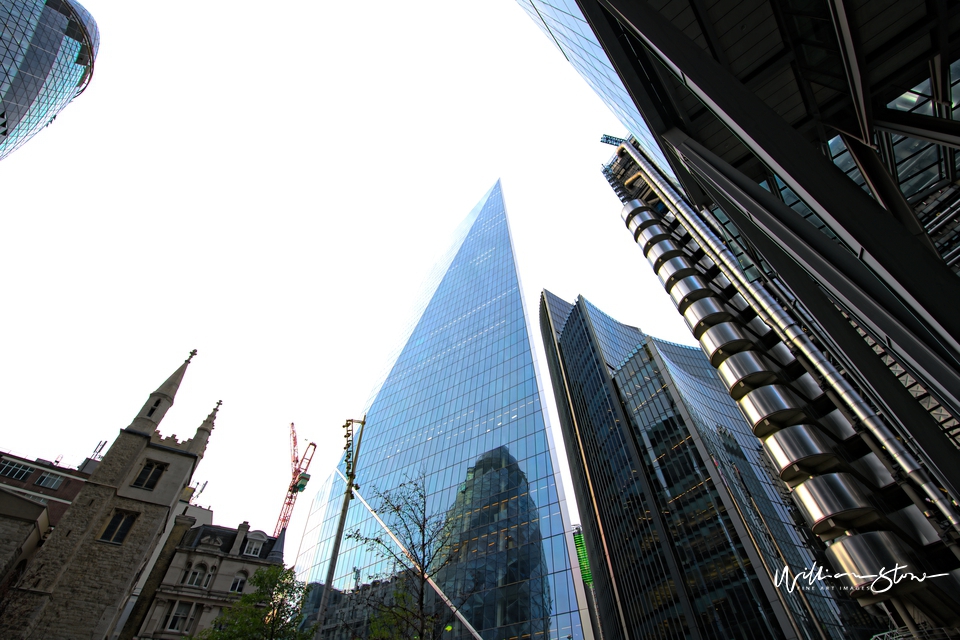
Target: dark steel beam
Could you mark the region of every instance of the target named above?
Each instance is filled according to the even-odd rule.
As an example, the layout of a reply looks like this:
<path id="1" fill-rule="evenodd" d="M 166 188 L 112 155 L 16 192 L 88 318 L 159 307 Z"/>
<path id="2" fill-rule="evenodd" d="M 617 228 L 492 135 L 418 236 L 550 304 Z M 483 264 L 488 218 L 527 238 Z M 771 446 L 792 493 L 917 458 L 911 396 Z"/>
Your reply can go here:
<path id="1" fill-rule="evenodd" d="M 870 125 L 871 111 L 871 101 L 869 87 L 863 74 L 863 58 L 859 42 L 859 38 L 846 6 L 843 0 L 830 0 L 829 4 L 831 16 L 840 46 L 840 55 L 843 61 L 844 69 L 852 98 L 852 104 L 860 130 L 860 141 L 869 145 L 872 137 L 872 130 Z"/>
<path id="2" fill-rule="evenodd" d="M 901 301 L 881 283 L 866 265 L 760 186 L 725 163 L 721 159 L 681 132 L 676 131 L 667 133 L 666 139 L 677 148 L 701 180 L 708 182 L 749 215 L 754 225 L 785 250 L 794 261 L 887 347 L 953 413 L 960 413 L 960 360 L 956 352 L 939 342 L 926 325 L 913 316 Z M 941 301 L 951 297 L 945 289 L 941 296 Z M 747 237 L 756 247 L 759 238 Z M 885 213 L 879 214 L 887 220 L 891 217 Z M 901 230 L 899 241 L 906 241 Z"/>
<path id="3" fill-rule="evenodd" d="M 707 14 L 707 9 L 703 0 L 689 0 L 689 5 L 693 13 L 699 27 L 715 59 L 724 67 L 729 68 L 729 60 L 716 32 L 713 23 Z"/>
<path id="4" fill-rule="evenodd" d="M 808 119 L 815 127 L 818 141 L 822 152 L 828 153 L 828 139 L 814 91 L 810 83 L 811 77 L 819 74 L 803 65 L 804 57 L 798 54 L 798 50 L 803 50 L 804 44 L 794 34 L 794 30 L 788 27 L 786 15 L 780 2 L 771 2 L 770 7 L 780 35 L 786 47 L 790 49 L 793 54 L 793 61 L 791 66 L 796 84 Z M 841 85 L 841 90 L 845 89 L 842 78 L 821 78 L 816 80 L 827 87 L 833 87 L 833 82 Z"/>
<path id="5" fill-rule="evenodd" d="M 934 33 L 934 45 L 937 50 L 937 54 L 930 62 L 930 72 L 933 103 L 933 112 L 937 117 L 952 119 L 952 101 L 950 95 L 950 87 L 949 66 L 952 61 L 949 57 L 949 42 L 946 5 L 945 0 L 929 0 L 934 12 L 937 16 L 937 26 Z"/>
<path id="6" fill-rule="evenodd" d="M 882 207 L 813 148 L 789 125 L 735 78 L 647 3 L 624 0 L 598 0 L 603 7 L 637 38 L 695 94 L 758 158 L 769 166 L 831 229 L 852 253 L 858 266 L 874 272 L 889 294 L 877 299 L 900 299 L 894 306 L 901 315 L 906 312 L 931 330 L 921 341 L 926 351 L 947 353 L 954 362 L 960 353 L 960 316 L 941 303 L 948 292 L 960 300 L 960 281 L 943 262 L 936 259 L 917 241 L 904 233 L 903 227 L 884 212 Z"/>
<path id="7" fill-rule="evenodd" d="M 871 191 L 884 208 L 888 211 L 916 238 L 935 256 L 940 257 L 934 244 L 918 220 L 914 211 L 903 195 L 898 182 L 886 169 L 878 153 L 858 140 L 846 134 L 841 134 L 843 141 Z"/>
<path id="8" fill-rule="evenodd" d="M 886 41 L 872 49 L 865 57 L 866 77 L 876 77 L 879 68 L 909 50 L 914 50 L 917 41 L 927 38 L 929 43 L 928 51 L 922 55 L 906 61 L 898 61 L 896 73 L 886 73 L 872 88 L 875 98 L 885 104 L 907 89 L 923 80 L 928 61 L 937 55 L 941 55 L 948 65 L 960 55 L 960 37 L 957 32 L 956 19 L 960 12 L 960 4 L 953 2 L 944 4 L 939 0 L 928 0 L 924 4 L 926 8 L 926 15 L 890 34 Z"/>
<path id="9" fill-rule="evenodd" d="M 921 114 L 890 109 L 885 108 L 876 112 L 874 126 L 878 129 L 903 136 L 920 139 L 954 148 L 960 148 L 960 121 L 949 120 Z"/>
<path id="10" fill-rule="evenodd" d="M 897 169 L 896 158 L 893 146 L 892 135 L 888 132 L 878 130 L 876 133 L 880 155 L 888 172 L 892 175 L 897 175 Z"/>
<path id="11" fill-rule="evenodd" d="M 669 104 L 670 92 L 662 85 L 655 67 L 657 61 L 651 60 L 646 50 L 632 45 L 618 23 L 593 0 L 577 0 L 578 6 L 604 48 L 611 63 L 621 79 L 628 94 L 640 112 L 648 128 L 658 143 L 674 174 L 692 201 L 702 204 L 707 200 L 698 184 L 672 151 L 671 147 L 663 142 L 659 134 L 682 123 L 682 118 Z"/>
<path id="12" fill-rule="evenodd" d="M 933 113 L 938 117 L 949 120 L 953 119 L 953 111 L 950 69 L 952 60 L 950 56 L 949 33 L 946 0 L 927 0 L 938 18 L 937 28 L 935 34 L 938 54 L 930 61 L 931 81 L 933 104 Z M 956 158 L 957 150 L 951 147 L 943 147 L 942 151 L 946 176 L 953 182 L 957 179 L 956 164 Z"/>
<path id="13" fill-rule="evenodd" d="M 901 432 L 906 432 L 920 447 L 942 481 L 950 485 L 953 495 L 960 493 L 960 452 L 949 441 L 934 418 L 912 396 L 853 327 L 840 313 L 834 303 L 777 242 L 772 240 L 735 204 L 720 190 L 706 181 L 703 187 L 744 234 L 757 241 L 756 247 L 765 257 L 824 332 L 828 349 L 855 377 L 854 383 L 870 391 L 870 398 Z"/>

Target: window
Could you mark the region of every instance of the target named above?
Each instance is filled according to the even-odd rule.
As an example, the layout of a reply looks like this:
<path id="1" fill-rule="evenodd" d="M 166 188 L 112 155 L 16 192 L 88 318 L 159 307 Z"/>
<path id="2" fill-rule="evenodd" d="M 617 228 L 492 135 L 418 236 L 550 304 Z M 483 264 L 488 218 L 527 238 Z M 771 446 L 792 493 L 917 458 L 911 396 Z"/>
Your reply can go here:
<path id="1" fill-rule="evenodd" d="M 160 477 L 166 469 L 167 465 L 153 461 L 147 460 L 137 477 L 132 484 L 133 487 L 141 488 L 147 490 L 152 490 L 156 485 Z"/>
<path id="2" fill-rule="evenodd" d="M 191 571 L 187 580 L 187 584 L 193 586 L 201 586 L 207 573 L 207 569 L 205 565 L 199 564 Z"/>
<path id="3" fill-rule="evenodd" d="M 46 472 L 43 472 L 34 484 L 44 487 L 55 490 L 59 488 L 64 478 L 60 475 Z"/>
<path id="4" fill-rule="evenodd" d="M 237 573 L 230 588 L 230 592 L 238 593 L 242 592 L 245 586 L 247 578 L 246 574 L 242 572 Z"/>
<path id="5" fill-rule="evenodd" d="M 34 468 L 14 462 L 10 460 L 5 459 L 0 462 L 0 476 L 10 477 L 15 480 L 25 480 L 34 470 Z"/>
<path id="6" fill-rule="evenodd" d="M 138 514 L 134 513 L 117 510 L 112 517 L 101 536 L 100 541 L 116 544 L 122 544 L 130 530 Z"/>
<path id="7" fill-rule="evenodd" d="M 152 417 L 152 416 L 155 412 L 159 406 L 161 402 L 161 399 L 157 399 L 153 406 L 150 408 L 146 416 L 147 417 Z"/>
<path id="8" fill-rule="evenodd" d="M 247 540 L 243 555 L 254 556 L 259 556 L 260 554 L 263 542 L 258 540 Z"/>
<path id="9" fill-rule="evenodd" d="M 189 602 L 182 602 L 178 601 L 171 604 L 162 626 L 166 631 L 187 632 L 193 624 L 194 619 L 202 605 Z"/>

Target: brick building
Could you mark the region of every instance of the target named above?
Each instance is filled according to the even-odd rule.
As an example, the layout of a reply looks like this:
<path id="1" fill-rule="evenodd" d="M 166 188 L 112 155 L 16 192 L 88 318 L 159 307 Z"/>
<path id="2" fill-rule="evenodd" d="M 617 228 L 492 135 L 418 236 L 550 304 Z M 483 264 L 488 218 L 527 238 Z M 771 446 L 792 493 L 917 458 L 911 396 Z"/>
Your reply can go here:
<path id="1" fill-rule="evenodd" d="M 55 527 L 95 468 L 99 461 L 88 457 L 78 469 L 63 468 L 53 462 L 37 458 L 33 461 L 8 453 L 2 453 L 0 457 L 0 484 L 13 492 L 48 506 L 50 526 Z"/>

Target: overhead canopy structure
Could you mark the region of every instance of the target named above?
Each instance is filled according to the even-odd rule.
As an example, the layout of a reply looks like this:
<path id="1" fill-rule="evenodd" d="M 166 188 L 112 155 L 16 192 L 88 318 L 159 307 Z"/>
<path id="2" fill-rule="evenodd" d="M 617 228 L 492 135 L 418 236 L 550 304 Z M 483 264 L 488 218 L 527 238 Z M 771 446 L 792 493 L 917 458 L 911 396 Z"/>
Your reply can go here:
<path id="1" fill-rule="evenodd" d="M 838 308 L 869 336 L 886 365 L 861 366 L 867 379 L 888 373 L 868 370 L 892 367 L 913 396 L 933 408 L 940 428 L 956 441 L 960 408 L 960 317 L 942 301 L 960 297 L 960 187 L 956 186 L 960 132 L 954 106 L 960 99 L 960 2 L 891 1 L 678 0 L 646 2 L 619 0 L 578 0 L 578 5 L 678 181 L 691 202 L 711 210 L 746 268 L 758 276 L 775 277 L 794 293 L 837 345 L 849 340 L 849 326 L 834 329 Z M 866 381 L 875 391 L 883 384 Z"/>

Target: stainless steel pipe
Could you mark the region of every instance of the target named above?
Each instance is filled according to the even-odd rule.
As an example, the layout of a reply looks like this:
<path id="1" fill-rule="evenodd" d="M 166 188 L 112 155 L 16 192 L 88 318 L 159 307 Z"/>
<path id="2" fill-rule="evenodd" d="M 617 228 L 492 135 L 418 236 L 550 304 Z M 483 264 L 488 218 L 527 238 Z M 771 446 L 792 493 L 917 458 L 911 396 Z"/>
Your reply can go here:
<path id="1" fill-rule="evenodd" d="M 667 180 L 663 179 L 653 164 L 629 144 L 622 144 L 619 149 L 630 155 L 644 175 L 647 183 L 709 257 L 717 264 L 721 271 L 738 289 L 762 319 L 775 330 L 780 338 L 801 353 L 853 414 L 886 450 L 894 461 L 937 507 L 956 530 L 960 533 L 960 514 L 944 496 L 918 461 L 874 412 L 870 406 L 840 374 L 826 357 L 813 343 L 794 319 L 784 311 L 769 292 L 760 285 L 747 279 L 732 253 L 681 197 Z"/>

